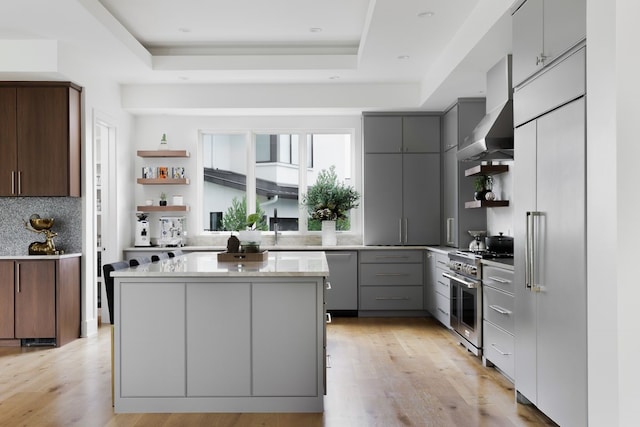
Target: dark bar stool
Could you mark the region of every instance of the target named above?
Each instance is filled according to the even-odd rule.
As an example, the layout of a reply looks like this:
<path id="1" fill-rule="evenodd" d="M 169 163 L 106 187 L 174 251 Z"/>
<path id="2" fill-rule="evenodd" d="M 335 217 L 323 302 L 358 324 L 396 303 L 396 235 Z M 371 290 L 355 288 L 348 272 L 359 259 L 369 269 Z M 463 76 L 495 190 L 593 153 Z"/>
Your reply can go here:
<path id="1" fill-rule="evenodd" d="M 169 253 L 165 252 L 164 252 L 157 254 L 153 254 L 151 257 L 151 262 L 157 262 L 157 261 L 169 259 L 170 257 Z"/>
<path id="2" fill-rule="evenodd" d="M 145 264 L 150 263 L 151 263 L 151 259 L 150 257 L 142 256 L 144 257 L 139 257 L 130 259 L 129 261 L 129 265 L 130 267 L 134 267 Z"/>
<path id="3" fill-rule="evenodd" d="M 168 254 L 170 258 L 174 258 L 175 257 L 184 255 L 184 254 L 183 250 L 177 249 L 179 250 L 170 251 Z"/>
<path id="4" fill-rule="evenodd" d="M 125 261 L 120 261 L 112 263 L 103 265 L 103 276 L 105 284 L 108 307 L 111 324 L 114 324 L 113 309 L 114 311 L 114 280 L 111 276 L 111 272 L 124 269 L 129 268 L 129 263 Z"/>

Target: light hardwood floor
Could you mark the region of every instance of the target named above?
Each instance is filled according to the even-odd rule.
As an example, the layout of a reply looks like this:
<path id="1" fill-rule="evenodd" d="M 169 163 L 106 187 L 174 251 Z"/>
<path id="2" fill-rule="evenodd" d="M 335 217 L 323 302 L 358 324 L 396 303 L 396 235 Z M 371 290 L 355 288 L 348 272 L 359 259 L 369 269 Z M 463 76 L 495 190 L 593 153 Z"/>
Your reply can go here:
<path id="1" fill-rule="evenodd" d="M 483 367 L 480 361 L 455 342 L 448 332 L 431 319 L 334 318 L 332 324 L 328 325 L 328 350 L 331 360 L 327 375 L 328 390 L 323 414 L 114 414 L 111 404 L 110 373 L 110 326 L 101 326 L 98 336 L 76 340 L 61 348 L 0 348 L 0 426 L 192 426 L 241 427 L 245 426 L 302 427 L 328 426 L 333 427 L 374 426 L 532 426 L 552 424 L 538 410 L 514 403 L 514 386 L 493 369 Z"/>

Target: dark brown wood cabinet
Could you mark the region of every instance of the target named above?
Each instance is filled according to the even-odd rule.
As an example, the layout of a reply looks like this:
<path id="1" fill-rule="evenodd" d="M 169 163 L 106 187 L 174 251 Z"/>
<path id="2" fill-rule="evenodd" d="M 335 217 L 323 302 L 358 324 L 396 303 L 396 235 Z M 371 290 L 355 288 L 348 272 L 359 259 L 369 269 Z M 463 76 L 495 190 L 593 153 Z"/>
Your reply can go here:
<path id="1" fill-rule="evenodd" d="M 80 98 L 81 88 L 69 82 L 0 82 L 0 196 L 80 196 L 81 135 L 80 112 Z"/>
<path id="2" fill-rule="evenodd" d="M 53 260 L 34 259 L 0 260 L 0 331 L 0 345 L 20 345 L 20 340 L 39 339 L 53 339 L 58 347 L 80 337 L 80 256 L 60 258 Z"/>
<path id="3" fill-rule="evenodd" d="M 8 261 L 0 260 L 0 339 L 14 339 L 14 261 Z"/>
<path id="4" fill-rule="evenodd" d="M 55 285 L 55 261 L 47 261 L 35 260 L 33 261 L 16 261 L 15 294 L 15 338 L 23 339 L 30 338 L 55 338 Z"/>

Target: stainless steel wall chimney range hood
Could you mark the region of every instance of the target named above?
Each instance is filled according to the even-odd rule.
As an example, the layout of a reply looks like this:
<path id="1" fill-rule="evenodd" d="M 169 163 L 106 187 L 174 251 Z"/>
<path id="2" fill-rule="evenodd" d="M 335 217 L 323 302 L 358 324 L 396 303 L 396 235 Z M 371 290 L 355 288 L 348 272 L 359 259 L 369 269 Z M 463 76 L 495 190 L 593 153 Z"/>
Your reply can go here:
<path id="1" fill-rule="evenodd" d="M 467 136 L 456 154 L 459 161 L 488 161 L 509 160 L 513 159 L 513 134 L 513 113 L 511 71 L 511 55 L 507 55 L 489 70 L 487 74 L 486 103 L 486 114 L 473 131 L 471 135 Z"/>

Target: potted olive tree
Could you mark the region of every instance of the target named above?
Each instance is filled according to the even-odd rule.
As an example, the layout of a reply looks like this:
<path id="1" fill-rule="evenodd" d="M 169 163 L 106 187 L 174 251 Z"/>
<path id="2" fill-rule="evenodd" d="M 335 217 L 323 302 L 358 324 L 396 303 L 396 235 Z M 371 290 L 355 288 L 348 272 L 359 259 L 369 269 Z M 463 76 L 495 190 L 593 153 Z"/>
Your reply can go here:
<path id="1" fill-rule="evenodd" d="M 331 166 L 328 170 L 324 169 L 320 172 L 314 185 L 309 187 L 308 191 L 303 197 L 303 203 L 306 207 L 309 217 L 309 229 L 314 229 L 313 225 L 320 222 L 320 227 L 323 231 L 323 245 L 336 245 L 336 229 L 341 230 L 349 229 L 349 218 L 348 214 L 350 210 L 359 206 L 358 202 L 360 197 L 359 193 L 352 187 L 339 182 L 335 170 L 335 166 Z"/>

